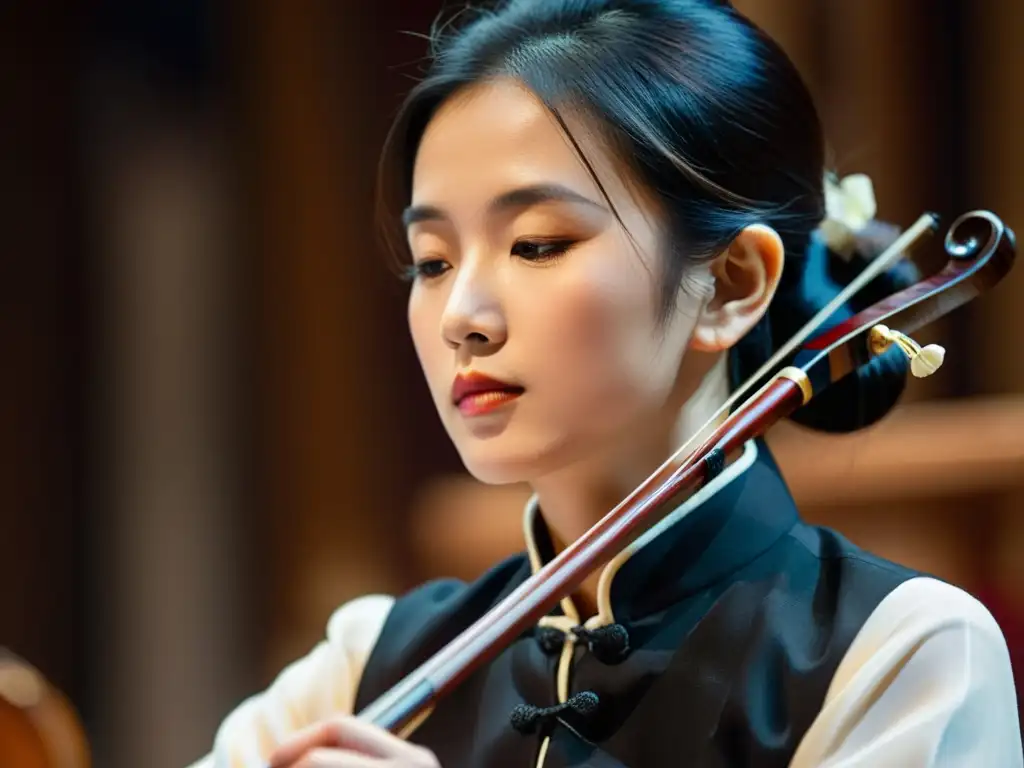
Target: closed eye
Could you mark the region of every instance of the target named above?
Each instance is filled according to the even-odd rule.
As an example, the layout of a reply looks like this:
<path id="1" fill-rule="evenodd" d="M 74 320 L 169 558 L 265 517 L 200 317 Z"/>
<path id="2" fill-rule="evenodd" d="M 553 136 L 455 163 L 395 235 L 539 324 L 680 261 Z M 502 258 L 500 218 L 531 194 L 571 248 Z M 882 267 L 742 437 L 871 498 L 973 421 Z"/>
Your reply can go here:
<path id="1" fill-rule="evenodd" d="M 424 259 L 408 266 L 405 272 L 405 279 L 410 282 L 423 279 L 426 280 L 435 279 L 441 276 L 451 268 L 446 260 L 436 259 Z"/>
<path id="2" fill-rule="evenodd" d="M 540 240 L 519 240 L 511 247 L 511 255 L 531 263 L 544 263 L 553 261 L 564 255 L 577 241 L 565 238 L 554 240 L 550 239 Z M 407 268 L 404 276 L 407 281 L 428 280 L 439 278 L 451 269 L 451 265 L 444 259 L 434 258 L 429 258 L 418 261 Z"/>
<path id="3" fill-rule="evenodd" d="M 525 240 L 517 241 L 512 247 L 511 251 L 512 255 L 530 262 L 543 262 L 553 260 L 565 254 L 577 242 L 569 239 L 552 240 Z"/>

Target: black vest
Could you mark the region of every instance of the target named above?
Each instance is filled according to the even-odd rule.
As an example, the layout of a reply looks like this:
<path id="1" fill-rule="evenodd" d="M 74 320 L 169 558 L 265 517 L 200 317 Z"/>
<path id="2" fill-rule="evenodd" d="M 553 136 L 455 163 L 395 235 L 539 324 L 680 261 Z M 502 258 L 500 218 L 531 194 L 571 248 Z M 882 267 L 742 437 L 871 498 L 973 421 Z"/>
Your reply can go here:
<path id="1" fill-rule="evenodd" d="M 537 628 L 526 634 L 444 700 L 409 739 L 432 749 L 444 768 L 534 767 L 543 738 L 550 735 L 544 768 L 571 766 L 650 768 L 677 766 L 773 768 L 787 766 L 802 737 L 818 714 L 835 671 L 859 629 L 886 594 L 916 573 L 867 554 L 833 531 L 804 524 L 766 446 L 758 442 L 753 461 L 683 518 L 672 523 L 632 554 L 614 577 L 610 594 L 615 620 L 627 638 L 616 654 L 577 642 L 570 680 L 570 694 L 589 690 L 597 695 L 596 708 L 584 715 L 569 709 L 536 722 L 533 733 L 522 734 L 511 725 L 517 705 L 555 706 L 558 648 Z M 356 699 L 358 712 L 451 640 L 531 574 L 530 559 L 522 553 L 499 564 L 470 585 L 452 580 L 427 583 L 397 600 L 368 661 Z M 538 517 L 533 544 L 544 559 L 552 554 L 543 523 Z"/>

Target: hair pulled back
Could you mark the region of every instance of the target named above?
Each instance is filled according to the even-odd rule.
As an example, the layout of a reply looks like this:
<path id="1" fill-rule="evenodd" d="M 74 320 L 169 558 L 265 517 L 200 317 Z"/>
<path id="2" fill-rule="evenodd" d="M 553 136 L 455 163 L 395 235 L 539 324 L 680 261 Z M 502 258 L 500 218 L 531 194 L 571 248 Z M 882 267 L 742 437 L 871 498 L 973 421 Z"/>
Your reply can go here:
<path id="1" fill-rule="evenodd" d="M 824 216 L 825 140 L 815 104 L 799 73 L 778 44 L 724 0 L 505 0 L 480 9 L 466 9 L 448 24 L 433 29 L 430 70 L 407 96 L 387 140 L 382 166 L 382 201 L 404 204 L 409 200 L 416 152 L 427 125 L 439 107 L 460 90 L 492 78 L 507 77 L 522 83 L 550 110 L 575 147 L 603 193 L 604 187 L 566 125 L 566 114 L 580 115 L 594 125 L 642 186 L 657 198 L 668 229 L 669 248 L 660 277 L 662 316 L 667 316 L 676 305 L 686 269 L 696 261 L 715 257 L 748 225 L 765 224 L 778 232 L 786 252 L 782 281 L 766 317 L 732 349 L 730 370 L 736 387 L 839 291 L 839 265 L 815 233 Z M 907 366 L 899 354 L 885 354 L 819 396 L 797 414 L 796 420 L 821 430 L 849 431 L 876 421 L 896 402 L 903 388 Z M 890 287 L 884 277 L 874 287 L 876 292 Z M 837 321 L 857 310 L 851 307 L 835 316 Z"/>

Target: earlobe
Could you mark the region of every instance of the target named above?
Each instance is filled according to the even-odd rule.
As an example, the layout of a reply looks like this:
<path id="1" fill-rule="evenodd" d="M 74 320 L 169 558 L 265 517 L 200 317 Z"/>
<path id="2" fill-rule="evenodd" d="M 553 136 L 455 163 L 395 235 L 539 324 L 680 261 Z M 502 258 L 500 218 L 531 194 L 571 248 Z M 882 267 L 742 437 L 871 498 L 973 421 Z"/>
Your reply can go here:
<path id="1" fill-rule="evenodd" d="M 715 295 L 705 308 L 692 334 L 690 345 L 692 349 L 704 352 L 721 352 L 733 346 L 764 316 L 777 289 L 783 268 L 784 250 L 781 239 L 776 231 L 768 226 L 758 224 L 746 227 L 711 265 L 711 272 L 715 280 Z"/>
<path id="2" fill-rule="evenodd" d="M 719 338 L 716 326 L 703 322 L 703 318 L 695 327 L 690 340 L 690 347 L 693 351 L 712 353 L 721 351 L 730 345 L 723 346 Z"/>

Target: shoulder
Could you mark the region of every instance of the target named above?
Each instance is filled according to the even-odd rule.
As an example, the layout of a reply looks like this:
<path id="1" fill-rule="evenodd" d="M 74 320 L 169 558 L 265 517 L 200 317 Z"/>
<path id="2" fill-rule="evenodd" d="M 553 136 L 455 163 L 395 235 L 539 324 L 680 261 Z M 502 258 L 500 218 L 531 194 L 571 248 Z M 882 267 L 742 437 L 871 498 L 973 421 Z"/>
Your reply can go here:
<path id="1" fill-rule="evenodd" d="M 799 549 L 820 562 L 842 570 L 849 575 L 885 583 L 894 586 L 921 573 L 876 555 L 858 546 L 836 530 L 826 527 L 809 525 L 801 522 L 791 530 L 791 538 Z"/>
<path id="2" fill-rule="evenodd" d="M 925 575 L 920 572 L 885 559 L 859 547 L 837 531 L 826 527 L 808 525 L 800 522 L 791 530 L 786 547 L 790 553 L 787 568 L 797 576 L 812 581 L 813 592 L 820 596 L 828 594 L 832 608 L 842 616 L 841 624 L 847 642 L 851 642 L 863 625 L 898 588 Z"/>
<path id="3" fill-rule="evenodd" d="M 971 697 L 1001 696 L 1009 697 L 1016 717 L 1016 708 L 1008 648 L 1001 629 L 987 608 L 977 599 L 962 589 L 934 578 L 921 576 L 903 582 L 881 601 L 860 630 L 837 672 L 829 696 L 838 694 L 855 675 L 864 676 L 872 668 L 910 671 L 960 685 L 963 702 L 968 704 Z"/>
<path id="4" fill-rule="evenodd" d="M 356 703 L 357 710 L 367 705 L 470 626 L 530 575 L 530 565 L 525 555 L 519 553 L 498 564 L 472 582 L 453 579 L 434 580 L 415 588 L 395 601 L 381 630 L 365 668 Z"/>
<path id="5" fill-rule="evenodd" d="M 264 765 L 271 749 L 289 735 L 310 724 L 335 714 L 353 714 L 356 694 L 364 668 L 395 602 L 393 597 L 386 595 L 368 595 L 345 603 L 332 614 L 327 623 L 325 637 L 306 654 L 285 667 L 265 690 L 241 702 L 224 720 L 216 732 L 213 753 L 193 768 Z"/>
<path id="6" fill-rule="evenodd" d="M 856 642 L 869 644 L 897 636 L 926 638 L 940 634 L 969 635 L 974 639 L 997 646 L 1005 651 L 1006 644 L 999 626 L 987 608 L 977 599 L 962 589 L 937 579 L 925 576 L 918 576 L 902 582 L 877 607 L 862 630 Z"/>
<path id="7" fill-rule="evenodd" d="M 825 763 L 854 767 L 882 764 L 918 765 L 936 768 L 953 764 L 1022 766 L 1019 718 L 1007 644 L 997 623 L 982 603 L 961 589 L 930 577 L 919 576 L 904 580 L 883 598 L 862 626 L 835 673 L 819 716 L 807 733 L 791 766 L 797 768 Z"/>
<path id="8" fill-rule="evenodd" d="M 529 562 L 523 554 L 517 554 L 499 563 L 471 583 L 455 579 L 440 579 L 427 582 L 413 589 L 396 600 L 390 612 L 384 631 L 384 637 L 398 631 L 408 641 L 407 630 L 416 629 L 418 634 L 429 633 L 437 628 L 437 622 L 461 624 L 475 620 L 488 608 L 504 597 L 530 575 Z"/>
<path id="9" fill-rule="evenodd" d="M 328 644 L 338 648 L 355 649 L 372 647 L 395 603 L 395 598 L 389 595 L 380 594 L 363 596 L 345 603 L 333 612 L 327 623 L 326 638 Z"/>

